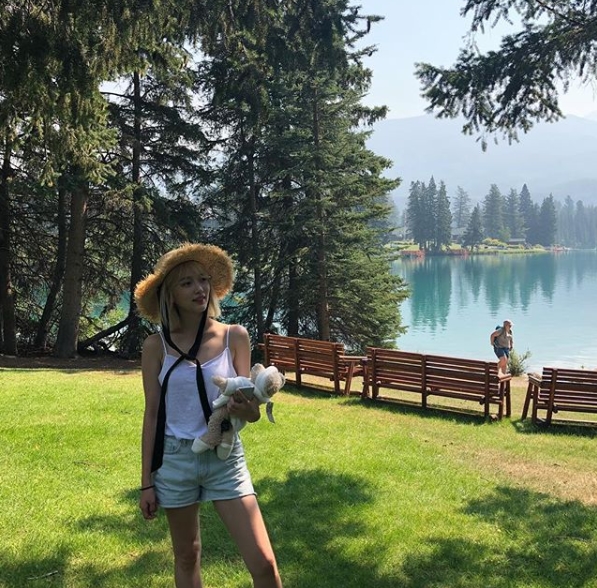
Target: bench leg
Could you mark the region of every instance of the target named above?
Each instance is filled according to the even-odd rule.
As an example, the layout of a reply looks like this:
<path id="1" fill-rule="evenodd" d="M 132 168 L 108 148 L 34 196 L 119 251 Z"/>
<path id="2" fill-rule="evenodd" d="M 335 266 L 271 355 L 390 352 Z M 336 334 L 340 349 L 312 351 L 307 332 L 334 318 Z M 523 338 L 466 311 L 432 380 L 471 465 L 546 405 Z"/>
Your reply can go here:
<path id="1" fill-rule="evenodd" d="M 539 392 L 535 389 L 532 394 L 531 403 L 532 424 L 537 424 L 538 420 L 537 396 L 538 393 Z"/>
<path id="2" fill-rule="evenodd" d="M 521 420 L 525 420 L 527 418 L 529 407 L 533 393 L 533 387 L 534 387 L 532 383 L 528 383 L 527 390 L 524 404 L 522 413 Z"/>
<path id="3" fill-rule="evenodd" d="M 344 393 L 345 397 L 350 395 L 353 376 L 354 369 L 354 365 L 351 363 L 348 368 L 346 378 Z"/>
<path id="4" fill-rule="evenodd" d="M 369 397 L 369 383 L 367 378 L 364 378 L 363 383 L 363 385 L 361 393 L 361 399 L 365 399 Z"/>

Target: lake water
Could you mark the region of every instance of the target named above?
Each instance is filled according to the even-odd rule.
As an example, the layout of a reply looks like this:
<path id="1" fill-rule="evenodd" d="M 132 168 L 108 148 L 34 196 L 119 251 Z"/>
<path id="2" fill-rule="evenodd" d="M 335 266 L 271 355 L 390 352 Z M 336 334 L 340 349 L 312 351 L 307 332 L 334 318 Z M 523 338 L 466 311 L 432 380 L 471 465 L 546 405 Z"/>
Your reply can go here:
<path id="1" fill-rule="evenodd" d="M 396 341 L 401 350 L 489 360 L 496 360 L 489 342 L 490 333 L 507 318 L 512 319 L 515 349 L 520 355 L 530 350 L 531 354 L 525 365 L 527 371 L 540 371 L 543 366 L 597 369 L 597 251 L 576 251 L 559 253 L 519 255 L 444 256 L 421 259 L 404 258 L 395 263 L 394 271 L 409 283 L 411 297 L 401 306 L 402 320 L 409 330 Z"/>

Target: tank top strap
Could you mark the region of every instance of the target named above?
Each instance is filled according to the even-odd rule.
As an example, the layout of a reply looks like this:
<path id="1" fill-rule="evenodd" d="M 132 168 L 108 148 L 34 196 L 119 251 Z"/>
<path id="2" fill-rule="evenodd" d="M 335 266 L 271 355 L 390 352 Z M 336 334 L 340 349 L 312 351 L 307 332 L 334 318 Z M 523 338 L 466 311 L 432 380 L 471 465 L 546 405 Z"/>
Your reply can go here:
<path id="1" fill-rule="evenodd" d="M 225 348 L 228 349 L 229 347 L 229 341 L 230 325 L 227 326 L 226 339 L 226 344 Z"/>
<path id="2" fill-rule="evenodd" d="M 161 329 L 158 331 L 162 342 L 164 353 L 164 359 L 168 354 L 168 352 L 165 339 L 164 336 L 163 332 Z"/>

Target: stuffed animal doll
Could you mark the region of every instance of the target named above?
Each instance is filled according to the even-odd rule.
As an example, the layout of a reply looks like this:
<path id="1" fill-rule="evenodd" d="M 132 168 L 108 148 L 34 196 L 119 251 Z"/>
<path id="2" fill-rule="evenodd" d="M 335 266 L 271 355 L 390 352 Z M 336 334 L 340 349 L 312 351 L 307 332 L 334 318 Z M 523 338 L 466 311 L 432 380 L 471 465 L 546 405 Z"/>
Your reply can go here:
<path id="1" fill-rule="evenodd" d="M 220 396 L 212 403 L 213 411 L 208 423 L 208 432 L 201 437 L 194 440 L 192 450 L 196 453 L 201 453 L 210 449 L 216 449 L 217 456 L 223 460 L 228 458 L 233 448 L 235 435 L 239 431 L 246 425 L 247 422 L 236 417 L 230 417 L 227 405 L 230 398 L 238 389 L 247 397 L 256 397 L 260 404 L 267 403 L 266 411 L 269 421 L 274 422 L 272 410 L 273 405 L 271 397 L 285 385 L 285 376 L 274 366 L 265 367 L 261 364 L 256 364 L 251 368 L 251 379 L 241 376 L 226 378 L 219 376 L 213 376 L 212 380 L 220 390 Z"/>

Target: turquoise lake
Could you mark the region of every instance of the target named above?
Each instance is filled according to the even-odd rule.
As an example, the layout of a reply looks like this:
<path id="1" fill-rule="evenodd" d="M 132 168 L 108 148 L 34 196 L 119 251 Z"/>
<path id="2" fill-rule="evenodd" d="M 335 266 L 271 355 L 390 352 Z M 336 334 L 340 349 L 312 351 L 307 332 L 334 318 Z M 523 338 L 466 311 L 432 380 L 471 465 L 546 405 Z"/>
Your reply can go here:
<path id="1" fill-rule="evenodd" d="M 531 355 L 525 365 L 527 371 L 540 371 L 543 366 L 597 369 L 597 251 L 570 251 L 557 253 L 518 255 L 429 256 L 423 259 L 404 258 L 395 263 L 393 270 L 407 282 L 411 290 L 411 297 L 401 306 L 402 320 L 409 330 L 396 341 L 401 350 L 489 360 L 496 360 L 489 342 L 490 333 L 506 318 L 512 319 L 515 348 L 520 355 L 530 350 Z"/>

